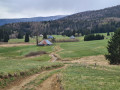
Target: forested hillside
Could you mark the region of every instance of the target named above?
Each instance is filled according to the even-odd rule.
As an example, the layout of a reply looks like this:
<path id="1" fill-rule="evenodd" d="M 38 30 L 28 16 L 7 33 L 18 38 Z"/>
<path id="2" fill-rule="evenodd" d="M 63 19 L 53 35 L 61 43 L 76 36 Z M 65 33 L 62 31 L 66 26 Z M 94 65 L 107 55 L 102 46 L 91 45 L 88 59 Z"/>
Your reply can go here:
<path id="1" fill-rule="evenodd" d="M 116 30 L 116 28 L 119 28 L 120 26 L 120 5 L 112 7 L 108 8 L 106 8 L 101 10 L 91 11 L 83 12 L 68 16 L 64 18 L 57 20 L 52 21 L 36 22 L 26 22 L 14 23 L 2 26 L 1 25 L 1 29 L 14 31 L 17 31 L 23 34 L 25 34 L 25 32 L 29 32 L 30 35 L 34 35 L 43 33 L 54 34 L 63 34 L 63 35 L 67 33 L 67 34 L 71 34 L 74 31 L 83 35 L 89 34 L 92 33 L 97 33 L 112 32 Z"/>

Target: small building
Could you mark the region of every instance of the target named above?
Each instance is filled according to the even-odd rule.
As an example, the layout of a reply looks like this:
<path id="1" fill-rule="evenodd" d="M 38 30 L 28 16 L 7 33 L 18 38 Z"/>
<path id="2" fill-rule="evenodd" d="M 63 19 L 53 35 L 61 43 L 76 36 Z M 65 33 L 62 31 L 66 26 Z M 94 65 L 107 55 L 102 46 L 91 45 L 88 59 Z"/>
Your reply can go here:
<path id="1" fill-rule="evenodd" d="M 48 35 L 48 39 L 53 39 L 54 37 L 50 35 L 49 37 Z"/>
<path id="2" fill-rule="evenodd" d="M 73 36 L 71 36 L 70 39 L 75 39 L 75 37 Z"/>
<path id="3" fill-rule="evenodd" d="M 41 34 L 38 36 L 43 37 L 43 35 Z"/>
<path id="4" fill-rule="evenodd" d="M 49 41 L 49 40 L 45 39 L 47 40 L 42 40 L 39 44 L 38 42 L 38 46 L 43 46 L 52 45 L 54 44 Z"/>

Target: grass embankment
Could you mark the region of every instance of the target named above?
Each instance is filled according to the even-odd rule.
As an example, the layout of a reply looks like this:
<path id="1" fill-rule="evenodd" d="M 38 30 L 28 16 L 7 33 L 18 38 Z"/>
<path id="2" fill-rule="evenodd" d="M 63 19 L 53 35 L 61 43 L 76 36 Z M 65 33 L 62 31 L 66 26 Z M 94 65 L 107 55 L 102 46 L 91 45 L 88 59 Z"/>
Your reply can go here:
<path id="1" fill-rule="evenodd" d="M 48 53 L 52 52 L 53 48 L 53 46 L 40 47 L 34 46 L 23 46 L 19 47 L 0 47 L 0 78 L 1 78 L 0 82 L 0 86 L 2 87 L 7 85 L 7 83 L 13 81 L 16 77 L 28 75 L 38 72 L 40 72 L 44 70 L 60 67 L 64 64 L 59 63 L 55 62 L 57 63 L 51 63 L 47 61 L 50 60 L 49 54 L 47 54 L 40 56 L 27 58 L 24 56 L 30 53 L 30 52 L 41 51 L 46 51 Z"/>
<path id="2" fill-rule="evenodd" d="M 74 65 L 73 65 L 69 67 L 61 73 L 63 74 L 62 79 L 62 84 L 64 88 L 64 90 L 118 90 L 120 89 L 119 85 L 120 87 L 120 76 L 119 78 L 120 72 L 120 67 L 118 66 L 109 66 L 111 67 L 103 66 L 105 67 L 101 66 L 97 66 L 96 68 L 93 66 L 87 66 L 87 67 L 82 65 L 76 64 Z"/>
<path id="3" fill-rule="evenodd" d="M 58 53 L 62 58 L 80 58 L 86 56 L 102 55 L 103 55 L 107 53 L 107 48 L 106 50 L 108 39 L 104 39 L 106 40 L 100 40 L 92 41 L 88 41 L 84 42 L 86 41 L 76 42 L 62 43 L 61 42 L 60 46 L 63 50 L 62 51 Z"/>

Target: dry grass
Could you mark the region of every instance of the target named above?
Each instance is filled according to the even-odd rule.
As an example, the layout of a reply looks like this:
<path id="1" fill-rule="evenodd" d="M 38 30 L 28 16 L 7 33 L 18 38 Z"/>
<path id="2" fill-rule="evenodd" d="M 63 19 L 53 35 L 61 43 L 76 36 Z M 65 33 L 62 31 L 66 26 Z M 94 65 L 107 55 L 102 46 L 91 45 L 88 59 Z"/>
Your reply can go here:
<path id="1" fill-rule="evenodd" d="M 59 39 L 57 40 L 55 41 L 57 42 L 79 42 L 79 39 Z"/>
<path id="2" fill-rule="evenodd" d="M 34 45 L 36 44 L 28 43 L 20 43 L 12 44 L 2 43 L 4 44 L 0 44 L 0 47 L 12 47 L 23 46 Z"/>
<path id="3" fill-rule="evenodd" d="M 89 64 L 90 66 L 90 64 L 103 65 L 101 66 L 105 65 L 103 66 L 109 65 L 109 62 L 105 59 L 104 55 L 100 55 L 96 56 L 92 56 L 84 57 L 80 59 L 72 61 L 70 62 L 75 63 Z"/>

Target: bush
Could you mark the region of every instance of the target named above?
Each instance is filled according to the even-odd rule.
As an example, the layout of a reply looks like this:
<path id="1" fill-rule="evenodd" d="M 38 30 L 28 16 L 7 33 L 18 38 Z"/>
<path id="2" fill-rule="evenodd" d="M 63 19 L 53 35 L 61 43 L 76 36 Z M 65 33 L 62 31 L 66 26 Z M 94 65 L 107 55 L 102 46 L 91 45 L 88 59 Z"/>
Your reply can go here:
<path id="1" fill-rule="evenodd" d="M 104 36 L 102 35 L 96 34 L 98 35 L 91 34 L 90 35 L 86 35 L 84 38 L 84 41 L 88 41 L 95 40 L 100 40 L 104 39 Z"/>
<path id="2" fill-rule="evenodd" d="M 120 64 L 120 29 L 118 29 L 115 33 L 113 37 L 112 37 L 110 41 L 108 41 L 108 45 L 107 49 L 108 51 L 108 55 L 105 55 L 106 59 L 108 59 L 110 62 L 110 64 Z"/>

